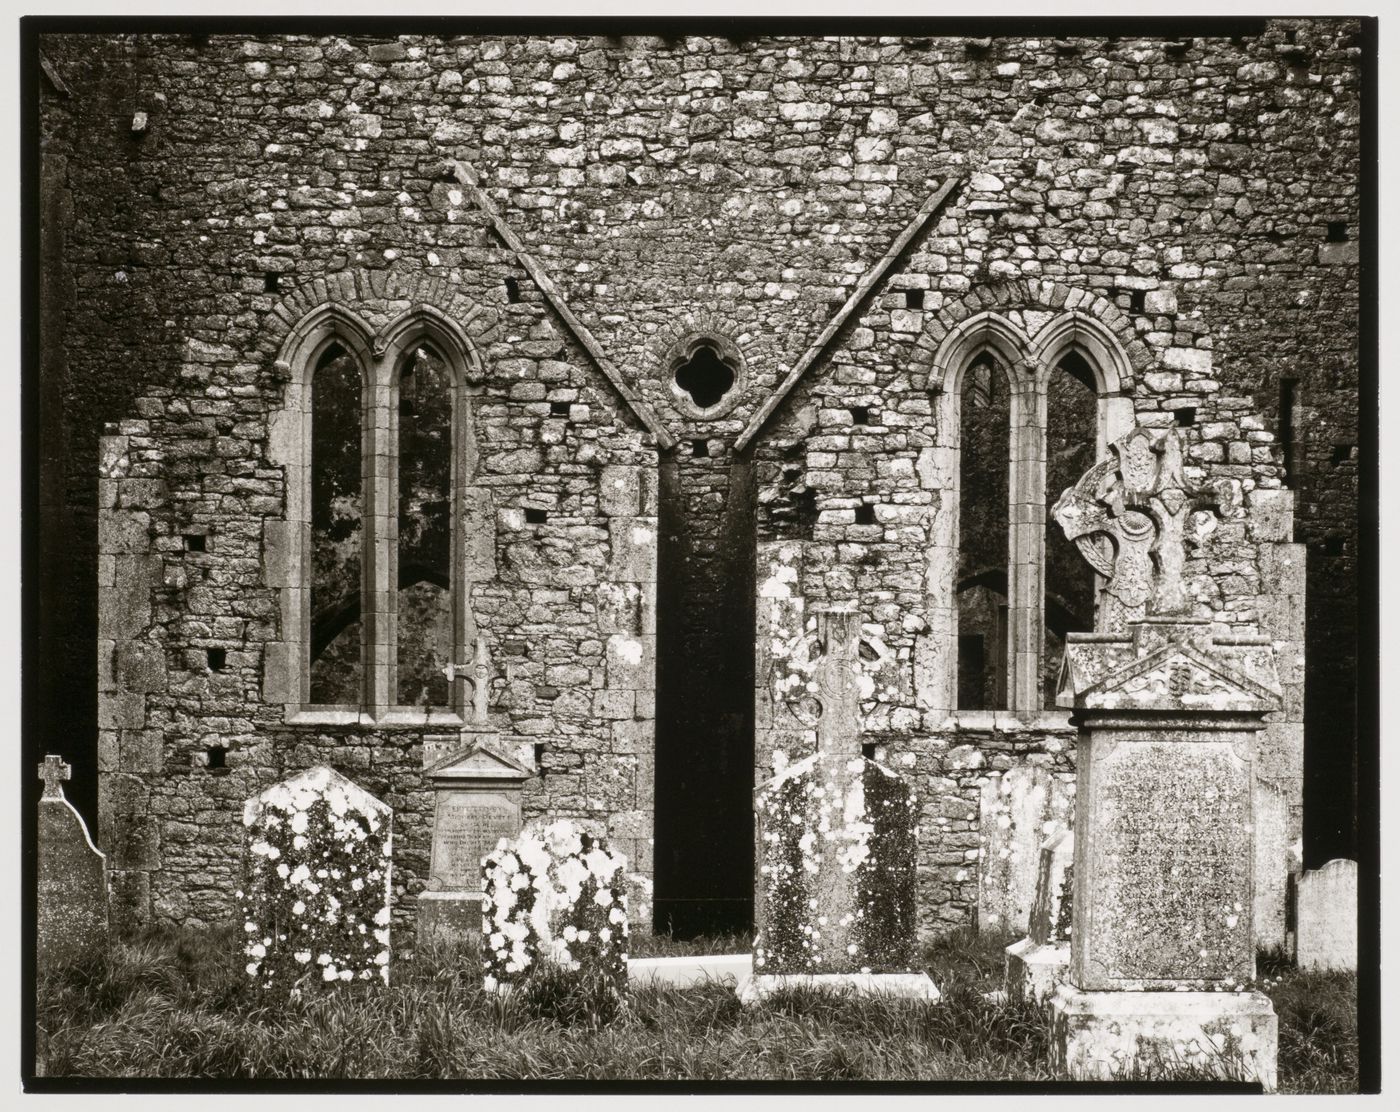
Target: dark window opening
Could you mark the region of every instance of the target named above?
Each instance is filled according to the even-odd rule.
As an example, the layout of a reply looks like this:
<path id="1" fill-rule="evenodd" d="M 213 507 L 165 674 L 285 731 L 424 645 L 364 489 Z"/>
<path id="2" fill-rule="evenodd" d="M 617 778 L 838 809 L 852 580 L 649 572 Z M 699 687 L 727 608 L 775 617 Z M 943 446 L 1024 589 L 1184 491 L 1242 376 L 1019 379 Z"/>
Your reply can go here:
<path id="1" fill-rule="evenodd" d="M 209 670 L 215 672 L 223 671 L 226 665 L 226 650 L 223 648 L 211 648 L 207 650 L 207 659 Z"/>
<path id="2" fill-rule="evenodd" d="M 1295 412 L 1297 404 L 1297 392 L 1298 380 L 1284 377 L 1280 382 L 1279 417 L 1279 439 L 1281 443 L 1284 474 L 1283 479 L 1285 486 L 1292 488 L 1295 482 L 1296 448 Z"/>
<path id="3" fill-rule="evenodd" d="M 571 403 L 566 401 L 555 401 L 550 403 L 550 412 L 551 416 L 560 417 L 568 417 L 570 412 Z"/>
<path id="4" fill-rule="evenodd" d="M 226 761 L 227 748 L 222 746 L 211 746 L 206 751 L 206 766 L 210 771 L 223 770 L 227 771 L 228 767 Z"/>
<path id="5" fill-rule="evenodd" d="M 708 441 L 704 439 L 697 439 L 692 442 L 692 455 L 695 457 L 710 457 Z"/>
<path id="6" fill-rule="evenodd" d="M 1341 557 L 1344 553 L 1344 548 L 1345 538 L 1339 535 L 1325 537 L 1322 548 L 1325 556 L 1332 557 Z"/>
<path id="7" fill-rule="evenodd" d="M 724 362 L 715 348 L 702 342 L 696 349 L 691 357 L 675 371 L 674 379 L 677 385 L 688 394 L 697 407 L 707 409 L 721 401 L 735 383 L 735 371 Z"/>
<path id="8" fill-rule="evenodd" d="M 905 305 L 906 309 L 922 310 L 924 306 L 924 291 L 919 289 L 908 289 L 904 291 Z"/>
<path id="9" fill-rule="evenodd" d="M 539 508 L 526 508 L 524 512 L 525 514 L 525 519 L 528 524 L 543 524 L 547 522 L 547 511 Z"/>
<path id="10" fill-rule="evenodd" d="M 506 277 L 504 283 L 508 303 L 513 304 L 519 303 L 521 300 L 519 281 L 513 277 Z"/>
<path id="11" fill-rule="evenodd" d="M 855 510 L 855 523 L 859 525 L 876 524 L 875 509 L 874 505 L 868 504 L 859 505 Z"/>
<path id="12" fill-rule="evenodd" d="M 876 744 L 872 742 L 862 742 L 861 747 L 862 757 L 869 760 L 876 760 Z"/>
<path id="13" fill-rule="evenodd" d="M 1327 224 L 1327 242 L 1344 242 L 1348 240 L 1348 226 L 1346 221 L 1329 221 Z"/>
<path id="14" fill-rule="evenodd" d="M 1131 311 L 1136 314 L 1140 314 L 1145 312 L 1145 291 L 1140 289 L 1130 290 L 1129 298 Z"/>
<path id="15" fill-rule="evenodd" d="M 275 272 L 268 272 L 264 274 L 264 292 L 269 293 L 274 293 L 280 291 L 280 275 Z"/>
<path id="16" fill-rule="evenodd" d="M 1333 467 L 1337 466 L 1345 462 L 1351 461 L 1354 457 L 1356 445 L 1349 443 L 1339 443 L 1333 445 L 1330 460 Z"/>
<path id="17" fill-rule="evenodd" d="M 986 665 L 985 638 L 980 634 L 963 634 L 958 637 L 958 706 L 962 709 L 985 709 L 984 680 Z"/>
<path id="18" fill-rule="evenodd" d="M 535 743 L 533 748 L 534 754 L 534 762 L 540 776 L 544 776 L 544 771 L 543 760 L 546 748 L 545 743 Z"/>
<path id="19" fill-rule="evenodd" d="M 1183 407 L 1175 410 L 1174 413 L 1175 422 L 1178 427 L 1189 427 L 1194 426 L 1197 410 L 1193 407 Z"/>
<path id="20" fill-rule="evenodd" d="M 187 534 L 183 537 L 185 550 L 189 552 L 206 552 L 206 537 L 202 534 Z"/>
<path id="21" fill-rule="evenodd" d="M 870 421 L 871 408 L 868 406 L 851 406 L 850 408 L 852 423 L 856 425 L 868 425 Z"/>

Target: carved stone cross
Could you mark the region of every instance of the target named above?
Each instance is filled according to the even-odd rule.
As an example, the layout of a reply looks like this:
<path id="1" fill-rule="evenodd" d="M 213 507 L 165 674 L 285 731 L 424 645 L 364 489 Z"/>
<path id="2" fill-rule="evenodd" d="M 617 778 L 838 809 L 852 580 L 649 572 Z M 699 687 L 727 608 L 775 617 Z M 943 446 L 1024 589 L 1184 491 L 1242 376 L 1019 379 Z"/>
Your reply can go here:
<path id="1" fill-rule="evenodd" d="M 44 781 L 43 799 L 61 800 L 65 798 L 60 783 L 71 779 L 71 766 L 55 755 L 47 755 L 44 760 L 38 767 L 40 776 Z"/>
<path id="2" fill-rule="evenodd" d="M 1217 517 L 1206 508 L 1216 508 L 1222 517 L 1237 517 L 1241 512 L 1239 483 L 1231 479 L 1216 480 L 1209 492 L 1188 492 L 1182 470 L 1180 439 L 1171 428 L 1158 438 L 1140 426 L 1112 445 L 1113 457 L 1094 465 L 1073 487 L 1063 492 L 1051 513 L 1090 564 L 1106 580 L 1099 627 L 1106 632 L 1120 631 L 1146 616 L 1182 615 L 1190 606 L 1185 577 L 1186 545 L 1198 543 L 1216 528 Z"/>
<path id="3" fill-rule="evenodd" d="M 832 756 L 854 757 L 860 755 L 860 693 L 859 688 L 861 623 L 859 614 L 853 610 L 819 609 L 816 613 L 816 650 L 819 654 L 813 676 L 814 693 L 821 706 L 816 725 L 818 752 Z"/>
<path id="4" fill-rule="evenodd" d="M 472 662 L 464 664 L 449 663 L 440 670 L 450 684 L 459 676 L 468 680 L 472 686 L 472 722 L 477 725 L 485 725 L 488 721 L 489 686 L 491 676 L 490 655 L 483 637 L 478 636 Z"/>

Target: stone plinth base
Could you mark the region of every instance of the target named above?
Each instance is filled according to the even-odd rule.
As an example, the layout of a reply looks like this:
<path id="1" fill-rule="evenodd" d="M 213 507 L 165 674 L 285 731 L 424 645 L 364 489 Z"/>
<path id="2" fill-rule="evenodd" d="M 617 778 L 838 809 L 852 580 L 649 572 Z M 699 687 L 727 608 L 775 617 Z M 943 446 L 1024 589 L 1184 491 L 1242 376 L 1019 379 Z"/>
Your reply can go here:
<path id="1" fill-rule="evenodd" d="M 1277 1018 L 1270 1000 L 1258 992 L 1085 992 L 1063 983 L 1052 997 L 1051 1059 L 1075 1080 L 1169 1080 L 1189 1070 L 1226 1080 L 1257 1081 L 1269 1092 L 1277 1088 Z"/>
<path id="2" fill-rule="evenodd" d="M 478 936 L 481 928 L 481 898 L 479 894 L 432 892 L 422 892 L 418 898 L 417 936 L 420 945 L 431 940 L 454 941 Z"/>
<path id="3" fill-rule="evenodd" d="M 780 991 L 795 988 L 816 988 L 839 993 L 844 992 L 859 996 L 880 995 L 937 1002 L 942 996 L 927 973 L 836 973 L 832 974 L 752 974 L 740 979 L 736 991 L 742 1004 L 752 1004 Z"/>
<path id="4" fill-rule="evenodd" d="M 636 985 L 652 982 L 679 987 L 710 981 L 726 980 L 737 983 L 752 974 L 752 954 L 736 955 L 708 955 L 642 958 L 630 958 L 627 963 L 629 983 Z"/>
<path id="5" fill-rule="evenodd" d="M 1005 979 L 1008 995 L 1014 999 L 1026 999 L 1047 1003 L 1058 986 L 1067 981 L 1070 958 L 1070 943 L 1037 945 L 1028 937 L 1006 948 Z"/>

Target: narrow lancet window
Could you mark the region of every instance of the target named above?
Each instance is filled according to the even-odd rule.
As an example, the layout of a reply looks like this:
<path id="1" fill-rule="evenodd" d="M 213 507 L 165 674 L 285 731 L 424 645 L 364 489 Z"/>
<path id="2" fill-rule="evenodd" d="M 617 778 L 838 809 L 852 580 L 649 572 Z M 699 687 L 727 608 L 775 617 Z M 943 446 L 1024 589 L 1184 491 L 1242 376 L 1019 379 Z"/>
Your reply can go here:
<path id="1" fill-rule="evenodd" d="M 455 627 L 452 586 L 452 467 L 453 387 L 450 367 L 433 348 L 421 344 L 405 358 L 398 377 L 397 648 L 397 703 L 402 706 L 447 707 L 453 702 L 446 666 L 465 663 L 455 657 L 455 647 L 461 642 Z"/>
<path id="2" fill-rule="evenodd" d="M 1042 706 L 1053 709 L 1067 632 L 1093 630 L 1095 608 L 1095 579 L 1091 568 L 1053 520 L 1051 509 L 1064 490 L 1074 485 L 1096 460 L 1097 397 L 1093 369 L 1077 351 L 1070 351 L 1049 374 L 1046 397 L 1046 510 L 1044 598 L 1044 643 L 1041 658 Z"/>
<path id="3" fill-rule="evenodd" d="M 311 534 L 309 672 L 309 701 L 317 705 L 360 705 L 363 691 L 361 606 L 363 539 L 362 458 L 362 374 L 357 361 L 338 344 L 330 344 L 317 363 L 311 380 Z"/>
<path id="4" fill-rule="evenodd" d="M 988 351 L 971 362 L 963 377 L 960 411 L 960 489 L 958 585 L 958 707 L 967 710 L 1004 709 L 1007 704 L 1007 605 L 1009 550 L 1009 486 L 1010 386 L 1005 367 Z"/>

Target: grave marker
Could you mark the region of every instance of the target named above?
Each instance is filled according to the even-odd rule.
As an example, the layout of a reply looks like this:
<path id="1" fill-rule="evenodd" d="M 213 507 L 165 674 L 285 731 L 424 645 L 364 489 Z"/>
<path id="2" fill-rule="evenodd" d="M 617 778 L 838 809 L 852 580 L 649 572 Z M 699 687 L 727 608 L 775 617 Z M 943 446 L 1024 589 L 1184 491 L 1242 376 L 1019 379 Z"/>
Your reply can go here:
<path id="1" fill-rule="evenodd" d="M 1070 960 L 1074 836 L 1071 830 L 1062 830 L 1045 841 L 1040 848 L 1035 896 L 1030 912 L 1028 936 L 1006 948 L 1006 984 L 1012 997 L 1029 997 L 1038 1001 L 1045 1001 L 1066 978 Z"/>
<path id="2" fill-rule="evenodd" d="M 283 781 L 246 801 L 243 818 L 247 840 L 245 889 L 238 894 L 243 910 L 248 975 L 264 990 L 295 994 L 324 985 L 389 978 L 392 809 L 329 766 L 320 765 Z"/>
<path id="3" fill-rule="evenodd" d="M 94 847 L 83 819 L 63 794 L 62 782 L 71 778 L 71 767 L 59 757 L 49 754 L 39 766 L 39 775 L 44 781 L 44 791 L 38 806 L 36 974 L 41 978 L 47 970 L 104 950 L 108 942 L 109 927 L 104 855 Z"/>
<path id="4" fill-rule="evenodd" d="M 936 999 L 940 995 L 927 974 L 913 971 L 915 919 L 915 799 L 907 784 L 895 772 L 860 754 L 861 628 L 857 613 L 835 606 L 816 611 L 814 627 L 774 669 L 775 694 L 816 732 L 817 752 L 779 772 L 756 792 L 760 865 L 756 897 L 758 928 L 752 975 L 741 979 L 738 994 L 747 1004 L 795 983 Z"/>
<path id="5" fill-rule="evenodd" d="M 1297 962 L 1299 967 L 1356 971 L 1357 967 L 1358 896 L 1357 887 L 1357 862 L 1345 859 L 1334 859 L 1319 869 L 1306 871 L 1300 878 L 1297 895 Z"/>

